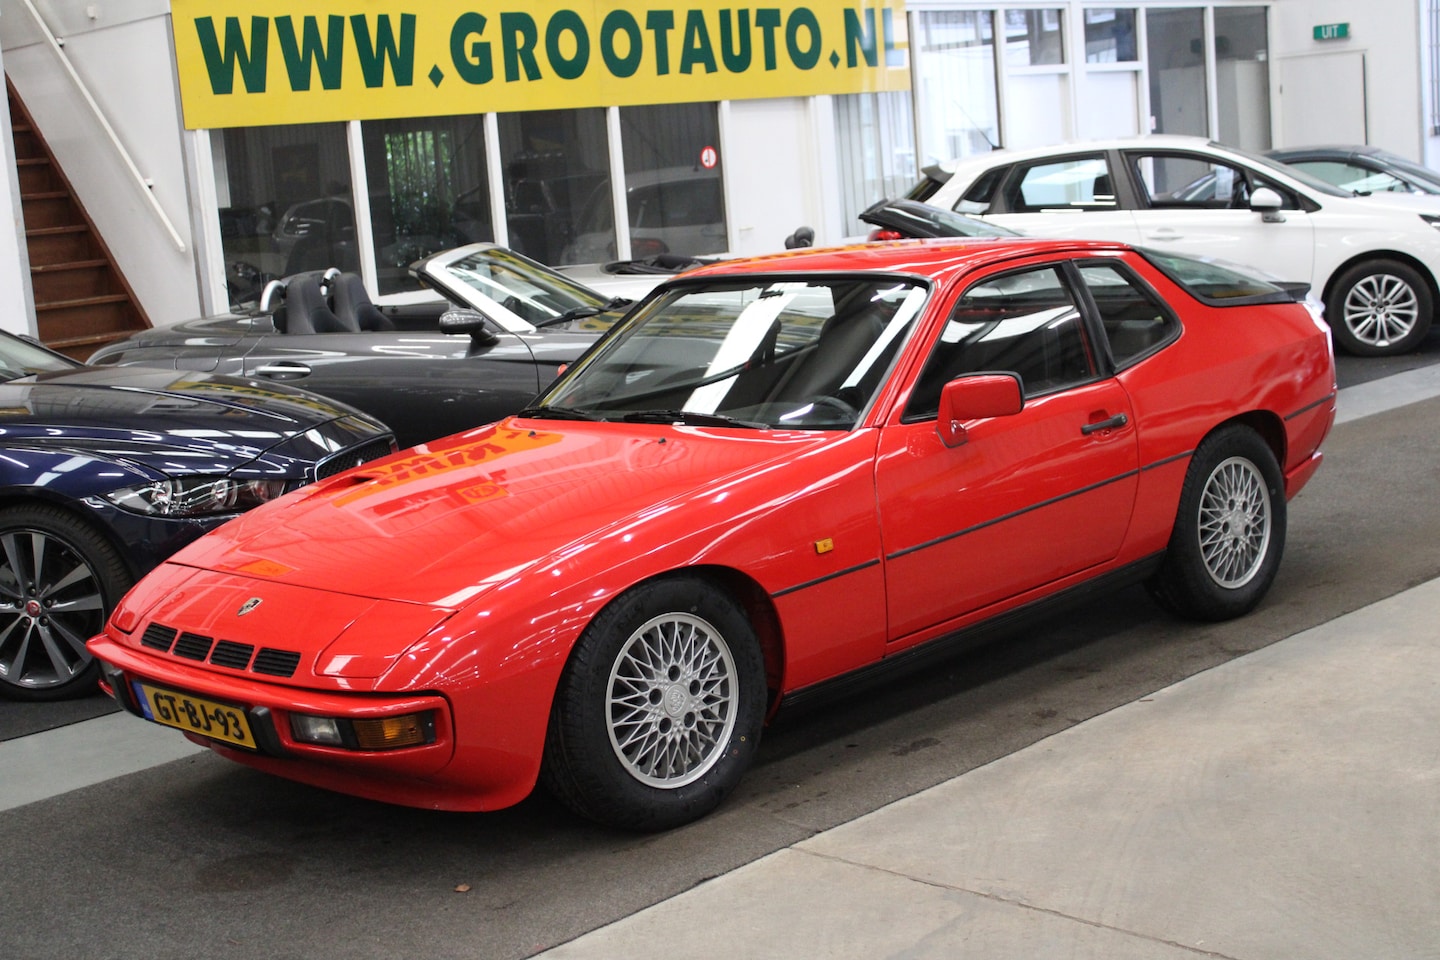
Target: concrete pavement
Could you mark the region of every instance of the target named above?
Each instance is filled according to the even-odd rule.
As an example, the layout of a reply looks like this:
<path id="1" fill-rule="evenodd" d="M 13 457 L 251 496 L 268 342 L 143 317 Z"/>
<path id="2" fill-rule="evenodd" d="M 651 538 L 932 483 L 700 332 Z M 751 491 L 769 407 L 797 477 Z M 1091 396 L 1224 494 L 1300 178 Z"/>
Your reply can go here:
<path id="1" fill-rule="evenodd" d="M 764 958 L 1098 958 L 1295 958 L 1339 960 L 1440 957 L 1440 618 L 1440 581 L 1434 581 L 1205 672 L 921 793 L 783 850 L 539 956 L 553 960 L 665 954 L 694 960 Z"/>

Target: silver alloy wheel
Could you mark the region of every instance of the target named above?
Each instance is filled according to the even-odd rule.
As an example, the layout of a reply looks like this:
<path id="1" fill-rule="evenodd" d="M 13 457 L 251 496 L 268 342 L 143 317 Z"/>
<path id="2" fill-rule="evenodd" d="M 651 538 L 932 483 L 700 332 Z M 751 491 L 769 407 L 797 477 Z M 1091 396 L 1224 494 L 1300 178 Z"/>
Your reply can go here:
<path id="1" fill-rule="evenodd" d="M 675 612 L 653 618 L 634 631 L 619 651 L 607 681 L 609 741 L 628 774 L 652 788 L 675 789 L 700 779 L 720 760 L 736 721 L 738 690 L 735 664 L 727 642 L 711 624 L 693 615 Z"/>
<path id="2" fill-rule="evenodd" d="M 99 579 L 89 563 L 67 542 L 39 530 L 12 530 L 0 536 L 0 680 L 21 688 L 40 689 L 57 687 L 74 679 L 92 662 L 84 643 L 103 627 L 106 610 Z"/>
<path id="3" fill-rule="evenodd" d="M 1243 586 L 1257 574 L 1267 553 L 1272 527 L 1270 495 L 1263 476 L 1255 464 L 1243 457 L 1232 457 L 1220 463 L 1208 477 L 1200 497 L 1198 527 L 1200 552 L 1206 571 L 1218 586 L 1231 589 Z"/>
<path id="4" fill-rule="evenodd" d="M 1405 279 L 1389 273 L 1376 273 L 1362 278 L 1346 293 L 1342 314 L 1343 322 L 1357 340 L 1374 347 L 1384 348 L 1400 340 L 1413 330 L 1420 318 L 1419 301 L 1416 292 Z"/>

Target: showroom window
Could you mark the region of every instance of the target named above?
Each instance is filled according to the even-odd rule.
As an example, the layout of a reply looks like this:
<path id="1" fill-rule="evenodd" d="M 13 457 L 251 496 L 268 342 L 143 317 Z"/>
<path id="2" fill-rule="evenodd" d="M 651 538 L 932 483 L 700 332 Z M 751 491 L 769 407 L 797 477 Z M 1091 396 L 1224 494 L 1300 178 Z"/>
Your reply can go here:
<path id="1" fill-rule="evenodd" d="M 364 121 L 362 131 L 379 293 L 384 294 L 419 287 L 408 274 L 408 265 L 430 253 L 467 243 L 494 240 L 489 203 L 482 118 L 478 116 Z"/>
<path id="2" fill-rule="evenodd" d="M 268 281 L 292 272 L 334 266 L 348 270 L 358 269 L 348 147 L 343 123 L 326 123 L 216 130 L 211 135 L 227 291 L 231 304 L 257 299 Z"/>
<path id="3" fill-rule="evenodd" d="M 1008 66 L 1035 66 L 1060 64 L 1065 63 L 1063 29 L 1064 15 L 1061 9 L 1023 10 L 1005 10 L 1005 61 Z"/>
<path id="4" fill-rule="evenodd" d="M 1152 132 L 1209 136 L 1208 103 L 1204 47 L 1204 11 L 1200 8 L 1179 9 L 1152 9 L 1147 11 L 1146 24 L 1150 98 L 1150 124 Z"/>
<path id="5" fill-rule="evenodd" d="M 907 91 L 835 96 L 836 145 L 840 175 L 845 235 L 853 237 L 869 231 L 857 216 L 875 202 L 902 196 L 911 189 L 920 174 L 916 158 L 911 94 Z"/>
<path id="6" fill-rule="evenodd" d="M 543 263 L 553 265 L 588 262 L 575 257 L 574 241 L 579 234 L 578 221 L 597 192 L 608 192 L 608 140 L 604 108 L 500 113 L 498 120 L 509 244 L 513 249 Z M 614 245 L 613 224 L 603 244 Z"/>
<path id="7" fill-rule="evenodd" d="M 1136 30 L 1137 11 L 1133 9 L 1097 8 L 1084 10 L 1085 59 L 1087 63 L 1105 63 L 1130 62 L 1139 60 Z"/>
<path id="8" fill-rule="evenodd" d="M 626 107 L 619 110 L 631 255 L 636 259 L 665 254 L 693 256 L 722 252 L 728 248 L 719 140 L 718 104 L 694 103 Z M 608 180 L 603 191 L 598 191 L 582 215 L 573 253 L 564 262 L 599 262 L 615 258 L 612 200 Z"/>
<path id="9" fill-rule="evenodd" d="M 1218 7 L 1214 9 L 1215 50 L 1219 137 L 1223 143 L 1254 151 L 1263 151 L 1271 147 L 1270 129 L 1267 12 L 1265 7 Z"/>
<path id="10" fill-rule="evenodd" d="M 916 28 L 912 43 L 916 89 L 914 93 L 923 165 L 988 152 L 1000 143 L 993 12 L 929 12 L 916 14 Z"/>
<path id="11" fill-rule="evenodd" d="M 1084 63 L 1079 81 L 1079 113 L 1077 125 L 1081 138 L 1127 137 L 1140 133 L 1140 101 L 1141 81 L 1137 32 L 1138 11 L 1133 8 L 1092 8 L 1083 10 Z"/>
<path id="12" fill-rule="evenodd" d="M 1064 11 L 1059 9 L 1009 10 L 1003 13 L 1005 37 L 1004 63 L 1005 69 L 1004 100 L 1006 116 L 1005 146 L 1017 148 L 1060 142 L 1073 136 L 1069 67 L 1065 47 Z"/>

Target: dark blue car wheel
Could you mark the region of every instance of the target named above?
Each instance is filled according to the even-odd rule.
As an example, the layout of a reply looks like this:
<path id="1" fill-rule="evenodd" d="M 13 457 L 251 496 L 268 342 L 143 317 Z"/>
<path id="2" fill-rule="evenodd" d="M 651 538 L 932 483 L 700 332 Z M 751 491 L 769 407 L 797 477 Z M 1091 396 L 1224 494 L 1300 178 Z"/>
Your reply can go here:
<path id="1" fill-rule="evenodd" d="M 55 700 L 91 694 L 96 689 L 98 667 L 85 648 L 86 641 L 100 632 L 111 609 L 131 584 L 132 577 L 117 551 L 106 539 L 80 519 L 58 507 L 38 504 L 0 509 L 0 695 L 19 700 Z"/>

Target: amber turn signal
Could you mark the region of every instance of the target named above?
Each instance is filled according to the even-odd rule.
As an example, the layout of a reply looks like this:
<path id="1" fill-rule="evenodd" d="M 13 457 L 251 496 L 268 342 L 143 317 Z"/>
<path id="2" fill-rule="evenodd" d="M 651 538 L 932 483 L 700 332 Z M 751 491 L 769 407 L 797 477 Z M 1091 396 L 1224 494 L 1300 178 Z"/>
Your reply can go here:
<path id="1" fill-rule="evenodd" d="M 413 714 L 379 719 L 357 719 L 352 722 L 358 748 L 368 750 L 379 750 L 420 745 L 430 741 L 423 715 Z"/>

